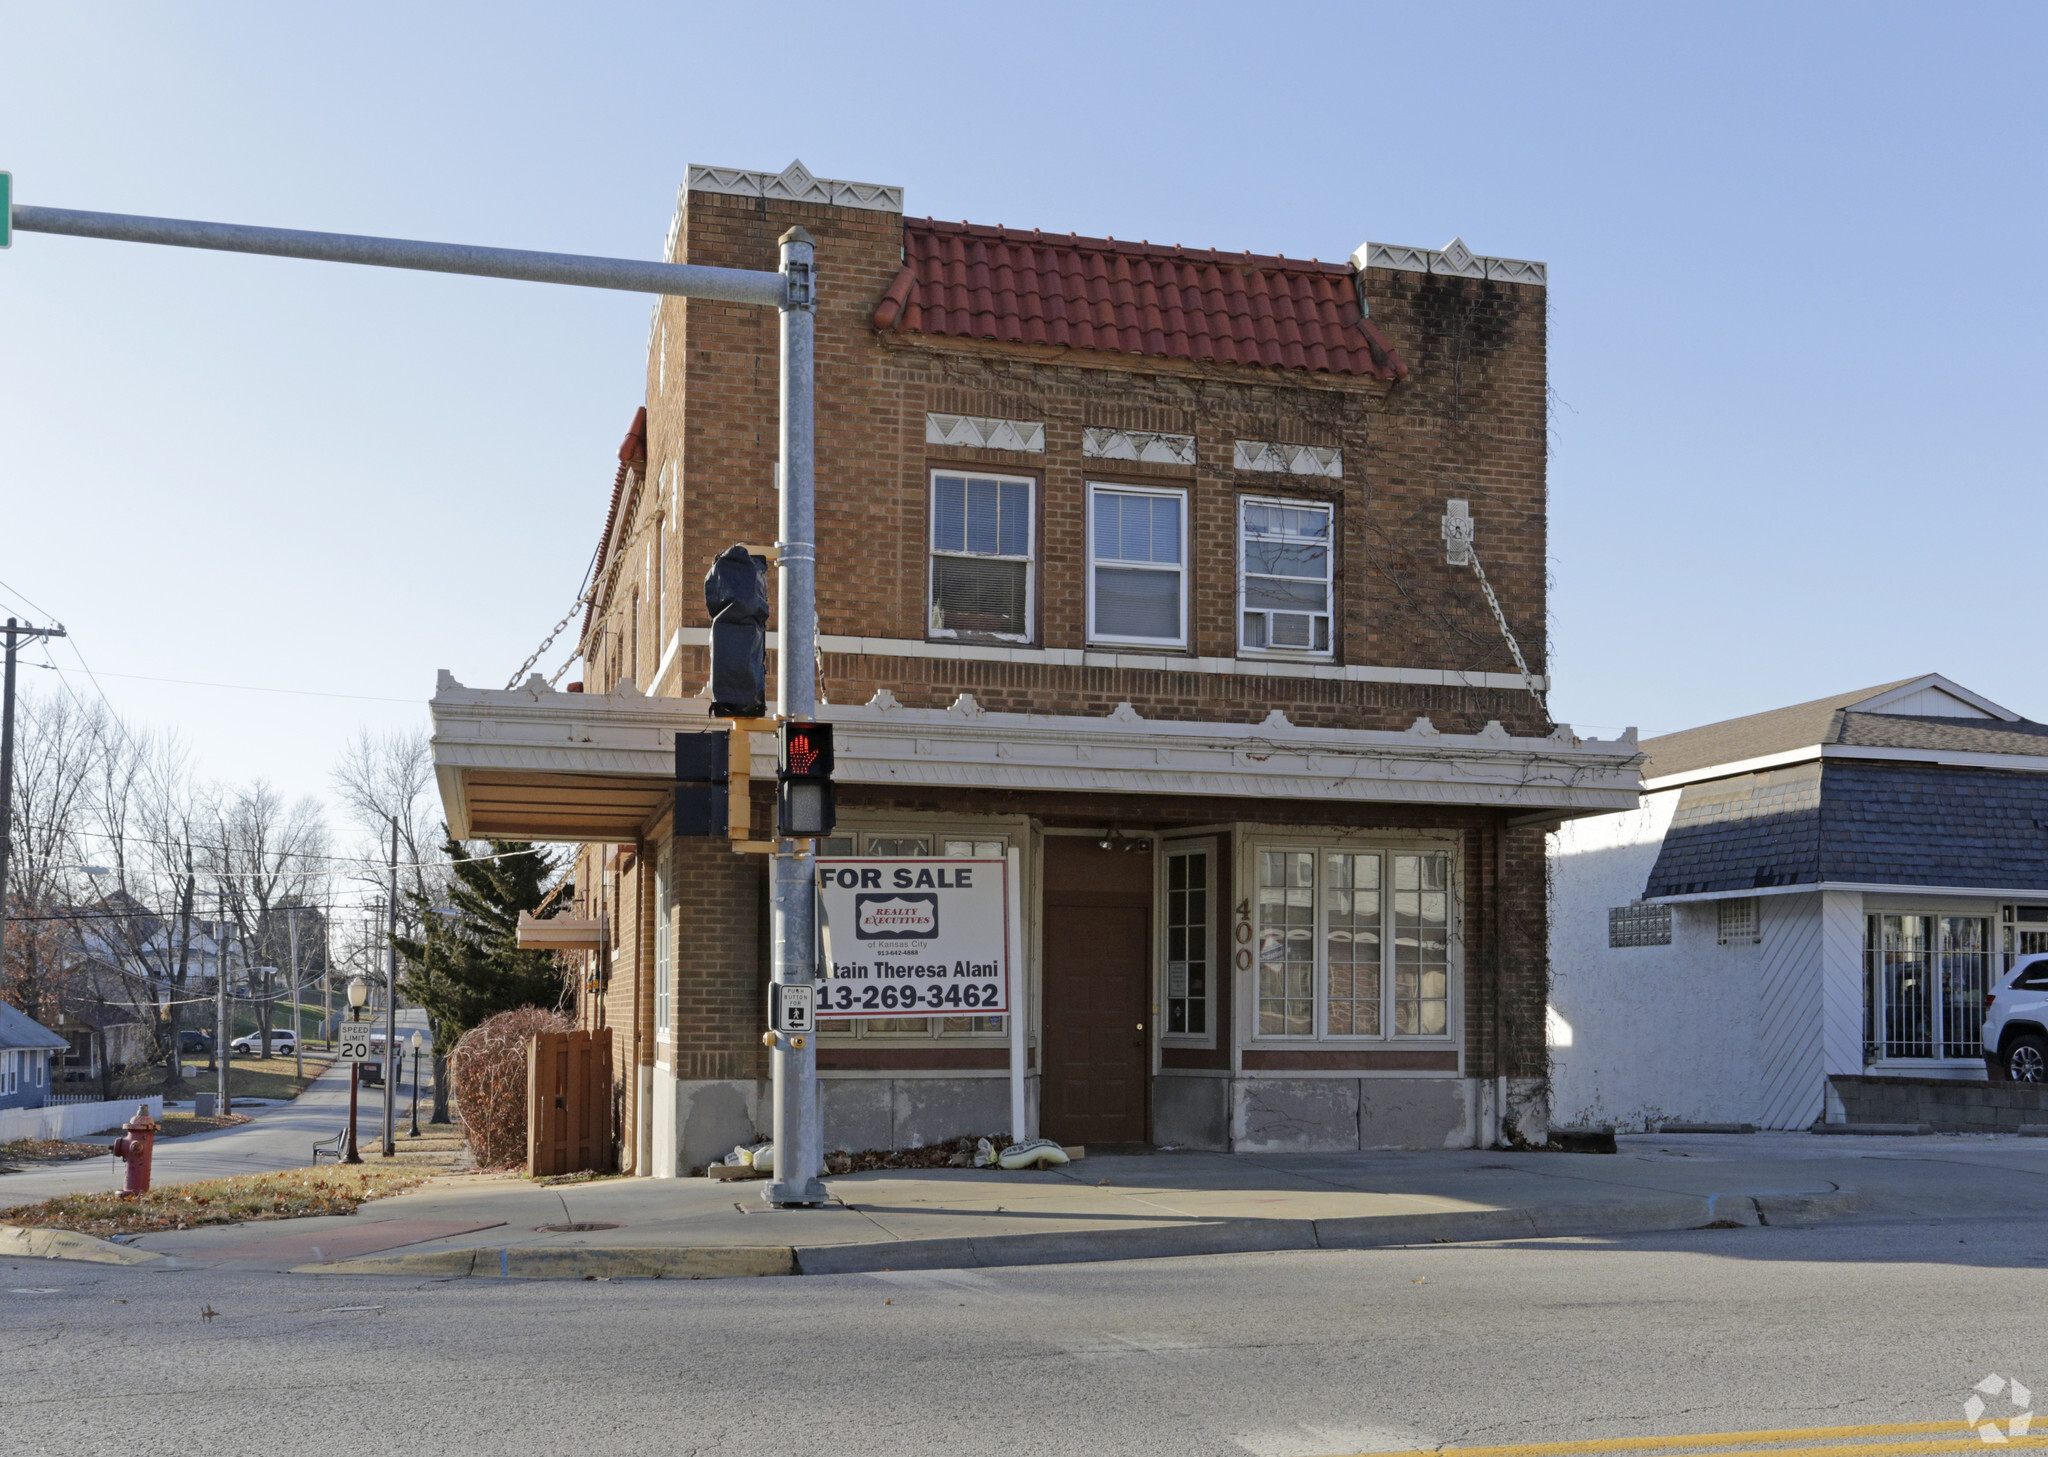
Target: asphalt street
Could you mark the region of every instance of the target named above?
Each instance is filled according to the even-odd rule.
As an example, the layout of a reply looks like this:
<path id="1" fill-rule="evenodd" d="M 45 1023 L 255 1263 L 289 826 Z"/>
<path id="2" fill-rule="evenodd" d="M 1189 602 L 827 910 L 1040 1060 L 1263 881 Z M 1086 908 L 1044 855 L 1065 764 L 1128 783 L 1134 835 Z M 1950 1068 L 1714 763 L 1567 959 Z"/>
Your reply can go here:
<path id="1" fill-rule="evenodd" d="M 1841 1222 L 1638 1237 L 1206 1257 L 1073 1266 L 717 1281 L 520 1282 L 291 1277 L 212 1269 L 119 1268 L 24 1260 L 0 1264 L 0 1433 L 13 1453 L 276 1453 L 283 1442 L 348 1453 L 633 1454 L 1245 1454 L 1276 1457 L 1778 1429 L 1956 1422 L 1958 1452 L 1984 1446 L 1960 1427 L 1971 1387 L 1993 1373 L 2048 1390 L 2048 1221 Z"/>

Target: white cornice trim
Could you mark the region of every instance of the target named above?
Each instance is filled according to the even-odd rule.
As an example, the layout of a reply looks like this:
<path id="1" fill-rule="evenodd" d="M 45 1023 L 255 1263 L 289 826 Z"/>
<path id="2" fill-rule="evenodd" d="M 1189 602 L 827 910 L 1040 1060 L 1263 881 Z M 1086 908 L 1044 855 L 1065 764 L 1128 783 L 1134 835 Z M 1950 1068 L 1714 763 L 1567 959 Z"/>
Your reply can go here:
<path id="1" fill-rule="evenodd" d="M 1302 662 L 1283 659 L 1202 657 L 1080 649 L 1036 648 L 823 634 L 817 639 L 821 651 L 857 655 L 1009 663 L 1040 666 L 1097 667 L 1234 676 L 1264 676 L 1464 688 L 1524 690 L 1520 674 L 1470 670 L 1417 668 Z M 709 646 L 709 628 L 680 628 L 677 635 L 684 646 Z M 1549 689 L 1548 675 L 1534 676 L 1538 691 Z M 768 645 L 771 654 L 778 650 L 772 633 Z"/>
<path id="2" fill-rule="evenodd" d="M 1361 270 L 1376 267 L 1478 279 L 1487 279 L 1547 286 L 1547 265 L 1541 262 L 1474 255 L 1458 237 L 1439 250 L 1371 242 L 1364 243 L 1352 254 L 1352 264 Z"/>
<path id="3" fill-rule="evenodd" d="M 1107 717 L 990 713 L 965 693 L 948 709 L 905 709 L 884 689 L 865 706 L 826 706 L 820 715 L 838 727 L 836 778 L 849 783 L 1410 803 L 1601 812 L 1631 808 L 1638 802 L 1640 752 L 1633 738 L 1582 741 L 1563 725 L 1546 737 L 1515 737 L 1496 722 L 1471 735 L 1442 734 L 1424 717 L 1400 732 L 1294 726 L 1277 710 L 1257 724 L 1146 720 L 1125 702 Z M 671 779 L 674 735 L 706 726 L 705 699 L 646 698 L 628 683 L 609 695 L 556 693 L 536 674 L 513 690 L 468 689 L 443 671 L 431 702 L 435 767 L 451 825 L 468 824 L 463 775 L 468 769 Z M 773 734 L 754 734 L 751 745 L 754 774 L 772 777 L 777 753 Z"/>
<path id="4" fill-rule="evenodd" d="M 1495 722 L 1473 735 L 1443 735 L 1424 718 L 1402 732 L 1293 726 L 1277 709 L 1259 724 L 1146 720 L 1125 702 L 1106 718 L 986 712 L 966 693 L 947 709 L 906 709 L 884 690 L 865 706 L 825 708 L 822 715 L 839 727 L 835 749 L 841 778 L 867 782 L 1161 794 L 1406 802 L 1594 811 L 1635 807 L 1640 754 L 1634 740 L 1583 741 L 1562 726 L 1549 737 L 1514 737 Z"/>
<path id="5" fill-rule="evenodd" d="M 1648 793 L 1702 782 L 1735 777 L 1816 760 L 1831 760 L 1910 763 L 1962 768 L 1981 768 L 2023 773 L 2048 773 L 2048 755 L 2037 755 L 1898 748 L 1856 745 L 1820 745 L 1644 780 L 1644 791 Z"/>
<path id="6" fill-rule="evenodd" d="M 1911 896 L 2014 900 L 2048 900 L 2048 889 L 2019 889 L 1831 881 L 1782 886 L 1762 887 L 1643 898 L 1645 903 L 1674 904 L 1834 891 L 1853 892 L 1869 895 Z"/>

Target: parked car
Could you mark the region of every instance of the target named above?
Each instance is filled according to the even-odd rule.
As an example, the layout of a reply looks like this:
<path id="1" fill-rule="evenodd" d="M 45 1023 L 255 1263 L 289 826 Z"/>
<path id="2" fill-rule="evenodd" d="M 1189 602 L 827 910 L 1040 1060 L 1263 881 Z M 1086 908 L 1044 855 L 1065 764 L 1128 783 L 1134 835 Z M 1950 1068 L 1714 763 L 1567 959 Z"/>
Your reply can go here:
<path id="1" fill-rule="evenodd" d="M 180 1029 L 178 1033 L 179 1052 L 183 1055 L 210 1055 L 213 1047 L 212 1038 L 206 1033 L 196 1029 Z"/>
<path id="2" fill-rule="evenodd" d="M 289 1054 L 295 1051 L 295 1041 L 293 1033 L 287 1029 L 274 1029 L 271 1034 L 270 1049 L 273 1054 L 282 1053 Z M 232 1053 L 249 1054 L 261 1051 L 262 1041 L 260 1033 L 251 1033 L 233 1040 L 230 1045 Z"/>
<path id="3" fill-rule="evenodd" d="M 2048 1082 L 2048 953 L 2020 957 L 2011 971 L 1985 996 L 1986 1013 L 1983 1029 L 1983 1049 L 1989 1076 L 1994 1081 Z"/>

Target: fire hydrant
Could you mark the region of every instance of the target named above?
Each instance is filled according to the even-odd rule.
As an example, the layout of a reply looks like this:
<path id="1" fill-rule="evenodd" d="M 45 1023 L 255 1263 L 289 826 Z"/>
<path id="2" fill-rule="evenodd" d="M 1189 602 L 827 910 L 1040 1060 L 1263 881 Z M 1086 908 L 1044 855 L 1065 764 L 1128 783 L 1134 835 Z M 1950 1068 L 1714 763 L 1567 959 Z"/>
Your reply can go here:
<path id="1" fill-rule="evenodd" d="M 126 1136 L 116 1140 L 112 1147 L 114 1156 L 125 1161 L 127 1166 L 123 1198 L 131 1198 L 148 1192 L 150 1187 L 153 1144 L 160 1125 L 151 1119 L 147 1104 L 138 1105 L 137 1113 L 122 1127 Z"/>

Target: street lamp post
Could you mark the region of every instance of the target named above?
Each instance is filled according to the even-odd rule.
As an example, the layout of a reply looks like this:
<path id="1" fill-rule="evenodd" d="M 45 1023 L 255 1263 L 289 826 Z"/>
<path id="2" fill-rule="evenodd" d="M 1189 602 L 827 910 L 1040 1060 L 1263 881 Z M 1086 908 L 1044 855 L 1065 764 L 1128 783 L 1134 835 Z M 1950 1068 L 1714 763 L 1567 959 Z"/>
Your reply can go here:
<path id="1" fill-rule="evenodd" d="M 363 1162 L 358 1151 L 357 1142 L 358 1100 L 361 1063 L 351 1061 L 349 1112 L 345 1149 L 341 1162 L 345 1164 L 359 1164 Z M 362 1021 L 362 1009 L 368 997 L 369 987 L 363 976 L 351 977 L 346 989 L 351 1022 Z"/>
<path id="2" fill-rule="evenodd" d="M 419 1063 L 425 1042 L 420 1033 L 415 1030 L 410 1039 L 410 1049 L 412 1056 L 411 1126 L 409 1136 L 413 1138 L 421 1137 L 418 1115 L 419 1099 Z"/>

